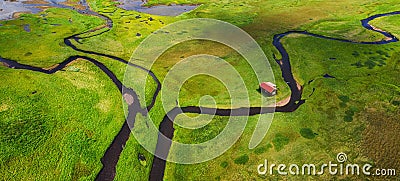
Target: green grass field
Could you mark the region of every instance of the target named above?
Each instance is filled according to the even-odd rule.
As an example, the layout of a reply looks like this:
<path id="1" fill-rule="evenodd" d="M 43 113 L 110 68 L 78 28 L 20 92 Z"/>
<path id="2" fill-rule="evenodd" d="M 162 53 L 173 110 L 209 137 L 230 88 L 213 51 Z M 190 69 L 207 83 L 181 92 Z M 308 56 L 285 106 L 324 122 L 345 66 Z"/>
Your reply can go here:
<path id="1" fill-rule="evenodd" d="M 266 137 L 255 149 L 249 150 L 248 145 L 259 116 L 250 117 L 245 130 L 237 143 L 221 156 L 203 163 L 190 165 L 167 163 L 164 180 L 324 180 L 373 179 L 377 178 L 334 176 L 264 176 L 258 175 L 256 166 L 267 160 L 276 163 L 311 163 L 320 164 L 336 160 L 336 153 L 345 152 L 352 163 L 370 163 L 379 168 L 393 168 L 400 170 L 399 156 L 400 148 L 398 143 L 400 124 L 398 119 L 400 102 L 400 43 L 384 45 L 361 45 L 338 42 L 300 35 L 292 35 L 282 40 L 290 56 L 294 76 L 299 83 L 304 86 L 303 97 L 307 102 L 293 113 L 275 113 L 273 122 Z M 5 180 L 93 180 L 102 167 L 100 159 L 124 122 L 124 112 L 119 91 L 105 74 L 92 64 L 79 59 L 63 71 L 48 75 L 27 71 L 10 69 L 0 66 L 0 173 Z M 82 44 L 74 43 L 78 48 L 114 55 L 129 60 L 134 50 L 148 35 L 167 24 L 190 18 L 214 18 L 229 22 L 242 28 L 255 38 L 267 55 L 275 75 L 276 83 L 279 88 L 278 101 L 287 97 L 290 93 L 286 83 L 282 80 L 279 67 L 271 57 L 279 54 L 272 45 L 272 35 L 290 30 L 306 30 L 313 33 L 359 41 L 375 41 L 383 38 L 380 34 L 365 30 L 361 25 L 360 20 L 374 14 L 399 10 L 400 6 L 395 0 L 375 1 L 364 1 L 358 0 L 331 2 L 311 1 L 264 1 L 170 0 L 150 1 L 149 5 L 174 3 L 201 4 L 196 10 L 177 17 L 164 17 L 123 10 L 115 7 L 115 2 L 108 0 L 87 0 L 92 9 L 111 18 L 114 23 L 114 29 L 99 36 L 81 40 Z M 26 64 L 42 67 L 49 67 L 62 61 L 72 55 L 82 55 L 63 44 L 63 38 L 102 25 L 103 20 L 90 16 L 82 15 L 70 10 L 51 8 L 39 14 L 25 14 L 16 20 L 0 21 L 0 56 Z M 152 69 L 161 81 L 172 66 L 184 57 L 202 53 L 212 54 L 223 58 L 240 72 L 250 92 L 251 103 L 255 106 L 259 103 L 258 84 L 245 61 L 231 49 L 217 43 L 192 41 L 175 46 L 163 54 Z M 153 156 L 147 151 L 131 136 L 118 162 L 116 180 L 147 180 L 151 168 Z M 184 84 L 179 101 L 182 106 L 197 105 L 203 95 L 213 95 L 218 107 L 229 106 L 226 89 L 220 82 L 205 76 L 191 78 Z M 230 118 L 215 116 L 207 126 L 195 130 L 185 129 L 177 125 L 174 140 L 185 143 L 199 143 L 211 139 L 223 129 Z M 400 15 L 375 19 L 371 24 L 400 37 Z M 125 64 L 97 56 L 90 56 L 102 62 L 123 81 Z M 149 115 L 157 126 L 168 110 L 163 110 L 159 96 Z M 148 103 L 154 91 L 154 82 L 147 80 L 149 89 L 145 90 L 146 100 L 140 100 Z M 136 156 L 140 153 L 145 155 L 147 163 L 140 163 Z M 145 80 L 145 74 L 138 71 L 137 81 Z M 30 24 L 31 32 L 22 31 L 25 24 Z M 332 75 L 334 79 L 323 78 L 324 74 Z M 139 85 L 133 81 L 131 87 Z M 181 117 L 177 122 L 185 122 Z M 145 120 L 138 116 L 139 121 Z"/>

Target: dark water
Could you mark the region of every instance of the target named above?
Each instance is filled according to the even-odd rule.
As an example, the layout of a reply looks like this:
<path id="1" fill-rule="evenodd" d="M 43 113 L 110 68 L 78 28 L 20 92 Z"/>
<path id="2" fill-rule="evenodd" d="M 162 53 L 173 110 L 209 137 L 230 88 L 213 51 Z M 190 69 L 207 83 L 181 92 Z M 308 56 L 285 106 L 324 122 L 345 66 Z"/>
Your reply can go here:
<path id="1" fill-rule="evenodd" d="M 166 5 L 162 5 L 147 7 L 142 6 L 144 3 L 140 0 L 119 0 L 121 3 L 120 7 L 126 10 L 132 10 L 149 14 L 164 16 L 177 16 L 181 14 L 193 10 L 199 6 L 193 5 L 172 5 L 168 6 Z M 73 9 L 72 7 L 59 4 L 67 0 L 45 0 L 49 4 L 25 4 L 26 0 L 21 0 L 13 2 L 1 0 L 0 5 L 2 11 L 0 11 L 0 20 L 12 19 L 13 13 L 23 12 L 27 12 L 35 14 L 43 11 L 37 7 L 48 6 L 62 8 Z M 77 3 L 84 6 L 88 8 L 86 0 L 81 0 Z M 81 13 L 85 14 L 84 12 Z"/>
<path id="2" fill-rule="evenodd" d="M 289 56 L 281 42 L 281 39 L 290 34 L 302 34 L 324 39 L 334 40 L 344 42 L 362 44 L 385 44 L 398 41 L 398 39 L 390 33 L 375 29 L 367 23 L 375 18 L 392 15 L 400 14 L 400 11 L 391 13 L 374 15 L 361 21 L 364 28 L 381 33 L 388 39 L 375 42 L 356 42 L 348 40 L 328 37 L 311 33 L 304 31 L 291 31 L 275 35 L 273 39 L 273 44 L 282 56 L 282 60 L 277 60 L 282 72 L 282 76 L 289 86 L 291 90 L 291 97 L 289 103 L 281 107 L 271 108 L 264 109 L 259 107 L 255 107 L 235 109 L 221 109 L 198 107 L 192 107 L 176 108 L 168 113 L 170 116 L 165 116 L 159 127 L 161 133 L 172 139 L 174 134 L 173 121 L 168 118 L 174 118 L 177 114 L 186 113 L 209 114 L 224 116 L 230 116 L 232 114 L 236 116 L 240 116 L 262 114 L 273 112 L 273 108 L 277 112 L 290 112 L 294 111 L 306 101 L 301 99 L 302 91 L 298 89 L 292 73 Z M 71 48 L 79 52 L 106 57 L 136 67 L 145 71 L 152 76 L 158 85 L 151 104 L 145 108 L 141 108 L 139 99 L 132 89 L 130 93 L 135 99 L 136 104 L 129 105 L 129 112 L 126 122 L 102 158 L 103 167 L 96 180 L 113 180 L 116 173 L 116 165 L 124 146 L 129 138 L 130 132 L 127 121 L 134 122 L 136 114 L 140 113 L 145 115 L 144 109 L 149 110 L 154 106 L 155 100 L 161 88 L 161 84 L 153 72 L 137 65 L 131 63 L 121 58 L 105 54 L 77 48 L 71 41 L 79 41 L 79 35 L 85 34 L 84 33 L 73 35 L 64 39 L 64 43 Z M 48 74 L 52 74 L 62 69 L 69 63 L 77 59 L 84 59 L 92 63 L 101 69 L 114 83 L 121 92 L 125 87 L 112 72 L 104 65 L 96 60 L 89 57 L 75 55 L 68 58 L 54 68 L 48 70 L 19 63 L 15 61 L 6 59 L 0 57 L 0 61 L 9 68 L 24 69 Z M 166 161 L 155 157 L 153 163 L 150 175 L 150 180 L 162 180 L 164 175 Z M 85 14 L 92 14 L 101 17 L 107 21 L 106 27 L 112 28 L 112 21 L 108 18 L 86 9 L 87 10 L 76 10 L 80 13 Z M 162 146 L 157 143 L 156 153 L 164 153 L 165 157 L 169 154 L 169 145 Z M 52 6 L 64 8 L 72 8 L 67 6 L 58 4 Z M 185 11 L 190 11 L 184 8 Z"/>
<path id="3" fill-rule="evenodd" d="M 29 32 L 31 32 L 30 25 L 31 24 L 27 24 L 23 25 L 23 27 L 24 31 Z"/>
<path id="4" fill-rule="evenodd" d="M 335 77 L 328 74 L 323 75 L 324 78 L 335 78 Z"/>
<path id="5" fill-rule="evenodd" d="M 306 101 L 302 99 L 302 90 L 297 89 L 297 84 L 293 76 L 290 61 L 289 55 L 281 42 L 281 39 L 290 34 L 301 34 L 319 38 L 344 42 L 360 44 L 386 44 L 399 41 L 395 36 L 394 37 L 391 33 L 373 29 L 369 22 L 374 19 L 385 16 L 400 14 L 400 11 L 375 15 L 362 20 L 361 19 L 362 25 L 366 29 L 379 32 L 389 39 L 373 42 L 356 42 L 349 40 L 334 38 L 316 34 L 310 33 L 306 31 L 290 31 L 280 34 L 275 35 L 273 39 L 273 44 L 282 56 L 282 60 L 276 60 L 280 66 L 283 78 L 290 88 L 291 92 L 290 101 L 285 105 L 280 107 L 276 107 L 275 112 L 293 112 Z M 175 108 L 180 111 L 175 110 L 175 109 L 168 113 L 170 116 L 165 116 L 159 127 L 160 133 L 158 137 L 159 139 L 163 137 L 162 134 L 172 140 L 174 135 L 173 118 L 175 118 L 177 114 L 183 113 L 190 113 L 207 114 L 207 111 L 214 111 L 213 115 L 225 116 L 224 115 L 230 116 L 231 111 L 237 115 L 242 115 L 244 116 L 249 115 L 264 114 L 269 112 L 261 112 L 262 109 L 258 107 L 244 108 L 237 110 L 224 110 L 209 108 L 189 107 L 184 108 Z M 166 165 L 166 161 L 155 156 L 150 174 L 150 180 L 163 180 Z M 167 145 L 157 142 L 156 148 L 155 152 L 161 155 L 165 158 L 167 158 L 171 145 Z M 326 73 L 323 77 L 330 78 L 334 78 L 334 77 Z M 263 108 L 267 110 L 269 108 Z"/>

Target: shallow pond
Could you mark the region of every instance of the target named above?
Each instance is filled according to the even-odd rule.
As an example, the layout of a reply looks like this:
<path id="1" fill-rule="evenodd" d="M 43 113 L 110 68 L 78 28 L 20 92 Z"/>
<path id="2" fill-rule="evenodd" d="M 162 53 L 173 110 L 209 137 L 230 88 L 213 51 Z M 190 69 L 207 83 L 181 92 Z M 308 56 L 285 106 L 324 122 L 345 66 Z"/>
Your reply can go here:
<path id="1" fill-rule="evenodd" d="M 22 2 L 24 2 L 27 0 L 20 0 L 13 2 L 1 0 L 0 3 L 0 20 L 11 19 L 13 18 L 13 14 L 19 12 L 24 12 L 37 13 L 41 11 L 40 9 L 30 6 L 28 6 Z"/>
<path id="2" fill-rule="evenodd" d="M 119 7 L 126 10 L 132 10 L 149 14 L 164 16 L 177 16 L 181 14 L 192 10 L 198 7 L 195 5 L 161 5 L 149 7 L 142 6 L 146 3 L 141 0 L 119 0 L 120 3 Z M 12 19 L 14 14 L 19 12 L 34 13 L 34 14 L 38 13 L 42 10 L 36 7 L 41 5 L 39 4 L 26 4 L 26 2 L 30 0 L 17 0 L 12 2 L 8 1 L 0 0 L 0 20 Z M 67 0 L 45 0 L 47 3 L 55 5 L 59 3 L 65 2 Z M 86 5 L 86 0 L 81 0 L 78 4 Z"/>
<path id="3" fill-rule="evenodd" d="M 20 0 L 10 1 L 0 0 L 0 20 L 14 19 L 13 18 L 14 13 L 23 12 L 36 14 L 42 11 L 42 10 L 38 8 L 36 7 L 42 5 L 40 4 L 29 4 L 25 3 L 30 1 L 28 0 Z M 49 4 L 55 4 L 64 2 L 67 0 L 43 0 Z M 85 0 L 81 0 L 82 4 L 87 2 Z"/>
<path id="4" fill-rule="evenodd" d="M 198 7 L 197 5 L 168 5 L 170 6 L 165 5 L 161 5 L 149 7 L 142 6 L 146 3 L 140 0 L 117 0 L 122 4 L 117 7 L 119 7 L 126 10 L 132 10 L 149 14 L 151 14 L 163 16 L 177 16 L 181 14 L 192 10 Z"/>
<path id="5" fill-rule="evenodd" d="M 30 25 L 31 24 L 25 24 L 23 27 L 24 31 L 29 32 L 31 32 Z"/>

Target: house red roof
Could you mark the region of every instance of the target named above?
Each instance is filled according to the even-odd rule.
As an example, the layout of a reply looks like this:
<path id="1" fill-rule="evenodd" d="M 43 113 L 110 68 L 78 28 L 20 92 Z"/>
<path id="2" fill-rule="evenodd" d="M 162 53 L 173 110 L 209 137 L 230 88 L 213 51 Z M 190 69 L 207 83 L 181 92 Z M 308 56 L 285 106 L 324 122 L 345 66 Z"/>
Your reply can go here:
<path id="1" fill-rule="evenodd" d="M 276 89 L 276 85 L 270 82 L 262 82 L 260 85 L 261 88 L 266 91 L 270 93 L 273 93 Z"/>

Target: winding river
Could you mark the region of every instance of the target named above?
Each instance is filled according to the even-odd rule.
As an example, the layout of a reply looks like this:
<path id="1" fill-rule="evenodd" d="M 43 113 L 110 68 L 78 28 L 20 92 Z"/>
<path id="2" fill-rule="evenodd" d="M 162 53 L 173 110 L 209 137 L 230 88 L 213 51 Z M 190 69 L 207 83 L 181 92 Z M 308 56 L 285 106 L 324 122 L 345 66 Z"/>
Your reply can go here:
<path id="1" fill-rule="evenodd" d="M 384 40 L 372 42 L 359 42 L 343 39 L 336 38 L 310 33 L 306 31 L 290 31 L 275 35 L 273 39 L 273 45 L 278 50 L 282 57 L 280 60 L 276 59 L 276 61 L 280 66 L 283 79 L 288 85 L 291 91 L 290 100 L 286 105 L 273 108 L 269 107 L 256 107 L 232 109 L 221 109 L 198 107 L 193 106 L 180 108 L 175 108 L 168 113 L 163 119 L 159 127 L 160 132 L 158 137 L 159 141 L 164 136 L 172 140 L 174 135 L 173 120 L 178 115 L 184 113 L 211 114 L 221 116 L 245 116 L 269 113 L 274 112 L 293 112 L 306 101 L 301 99 L 302 95 L 302 88 L 299 89 L 298 85 L 292 73 L 289 55 L 281 42 L 281 39 L 291 34 L 301 34 L 319 38 L 344 42 L 359 44 L 386 44 L 399 41 L 395 36 L 388 32 L 376 28 L 369 24 L 369 22 L 377 18 L 387 16 L 400 14 L 400 10 L 394 12 L 374 15 L 362 20 L 361 21 L 363 27 L 369 30 L 375 31 L 385 36 Z M 150 180 L 155 181 L 162 180 L 164 176 L 166 161 L 155 156 L 150 175 Z M 171 143 L 169 141 L 170 145 L 159 144 L 157 142 L 155 154 L 167 158 L 170 149 Z"/>
<path id="2" fill-rule="evenodd" d="M 161 84 L 159 80 L 152 71 L 123 59 L 115 56 L 81 49 L 75 46 L 72 42 L 80 43 L 79 40 L 96 36 L 109 31 L 113 26 L 112 20 L 106 16 L 100 14 L 91 10 L 85 2 L 86 10 L 80 10 L 64 5 L 53 3 L 50 6 L 75 10 L 82 14 L 92 15 L 104 19 L 106 23 L 101 27 L 77 34 L 64 38 L 64 43 L 69 47 L 78 52 L 105 57 L 140 69 L 148 73 L 153 79 L 158 86 L 153 96 L 150 104 L 143 108 L 138 97 L 134 90 L 124 86 L 114 73 L 108 69 L 105 65 L 93 58 L 86 56 L 75 55 L 68 58 L 50 69 L 46 69 L 18 63 L 17 61 L 12 60 L 0 57 L 0 62 L 7 67 L 15 69 L 23 69 L 48 74 L 52 74 L 61 70 L 70 63 L 79 59 L 89 61 L 99 68 L 110 78 L 121 93 L 122 95 L 122 90 L 134 100 L 128 102 L 128 115 L 121 129 L 107 149 L 101 160 L 103 167 L 97 176 L 96 180 L 114 180 L 116 172 L 116 166 L 124 146 L 129 138 L 131 132 L 127 123 L 128 120 L 134 123 L 137 114 L 142 114 L 144 117 L 154 107 L 155 101 L 161 89 Z M 358 44 L 385 44 L 398 41 L 398 39 L 390 33 L 376 28 L 368 24 L 372 20 L 381 17 L 400 14 L 400 11 L 374 15 L 360 21 L 363 27 L 369 30 L 375 31 L 385 36 L 384 40 L 373 42 L 358 42 L 342 39 L 328 37 L 307 32 L 308 31 L 290 31 L 280 34 L 275 35 L 273 39 L 273 44 L 282 56 L 281 60 L 275 59 L 279 65 L 282 72 L 282 77 L 288 85 L 291 91 L 290 99 L 286 105 L 275 107 L 255 107 L 231 109 L 221 109 L 191 106 L 187 107 L 177 107 L 168 112 L 163 119 L 159 127 L 160 132 L 159 137 L 164 135 L 172 140 L 174 134 L 173 119 L 178 115 L 184 113 L 210 114 L 221 116 L 245 116 L 270 113 L 273 112 L 293 112 L 306 101 L 301 99 L 302 95 L 302 90 L 301 86 L 299 87 L 293 76 L 290 63 L 290 58 L 281 41 L 281 39 L 290 34 L 301 34 L 319 38 Z M 166 161 L 154 156 L 154 158 L 149 178 L 151 180 L 162 180 L 164 176 Z M 156 149 L 156 153 L 167 157 L 171 145 L 160 145 L 157 142 Z M 99 33 L 86 37 L 80 36 L 98 31 Z M 105 29 L 105 31 L 99 31 Z"/>

